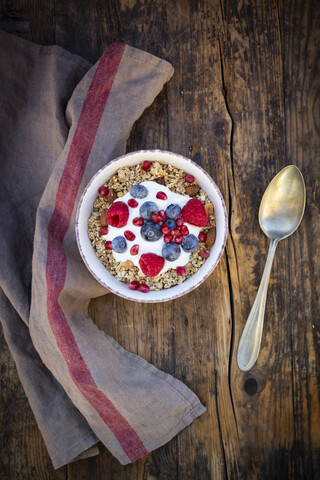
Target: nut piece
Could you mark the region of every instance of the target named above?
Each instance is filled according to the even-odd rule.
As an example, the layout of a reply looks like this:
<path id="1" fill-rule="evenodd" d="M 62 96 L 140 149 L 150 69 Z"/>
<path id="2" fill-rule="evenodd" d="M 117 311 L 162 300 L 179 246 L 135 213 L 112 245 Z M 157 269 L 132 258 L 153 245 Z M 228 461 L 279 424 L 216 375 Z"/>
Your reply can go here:
<path id="1" fill-rule="evenodd" d="M 217 228 L 213 227 L 212 228 L 208 230 L 207 235 L 207 239 L 206 237 L 205 245 L 208 247 L 210 247 L 214 244 L 216 235 L 216 229 Z"/>
<path id="2" fill-rule="evenodd" d="M 125 268 L 128 269 L 133 267 L 134 265 L 132 261 L 130 260 L 128 260 L 124 262 L 120 262 L 120 265 Z"/>
<path id="3" fill-rule="evenodd" d="M 120 198 L 118 197 L 123 197 L 125 195 L 124 192 L 120 191 L 121 192 L 117 192 L 117 197 Z"/>
<path id="4" fill-rule="evenodd" d="M 205 204 L 205 208 L 207 215 L 208 216 L 209 216 L 213 214 L 213 204 L 211 203 L 207 203 Z"/>
<path id="5" fill-rule="evenodd" d="M 186 275 L 190 272 L 191 268 L 191 262 L 189 262 L 184 266 L 186 274 Z"/>
<path id="6" fill-rule="evenodd" d="M 159 177 L 161 178 L 156 179 L 156 183 L 161 184 L 159 185 L 164 185 L 165 187 L 165 184 L 166 186 L 165 181 L 163 177 Z"/>
<path id="7" fill-rule="evenodd" d="M 101 213 L 100 220 L 100 225 L 103 226 L 108 226 L 108 223 L 106 217 L 106 211 L 104 211 Z"/>
<path id="8" fill-rule="evenodd" d="M 186 194 L 192 197 L 196 195 L 199 192 L 200 188 L 199 186 L 195 185 L 191 186 L 187 186 L 185 189 Z"/>
<path id="9" fill-rule="evenodd" d="M 117 194 L 114 189 L 109 189 L 109 192 L 106 198 L 108 202 L 108 203 L 112 204 L 114 201 L 115 200 L 118 198 Z"/>

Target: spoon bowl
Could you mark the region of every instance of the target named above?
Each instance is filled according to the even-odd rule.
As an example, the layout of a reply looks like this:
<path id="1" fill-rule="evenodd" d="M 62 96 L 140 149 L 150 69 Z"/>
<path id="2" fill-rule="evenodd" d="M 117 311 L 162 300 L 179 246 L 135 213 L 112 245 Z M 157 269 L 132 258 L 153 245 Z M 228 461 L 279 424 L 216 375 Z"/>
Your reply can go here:
<path id="1" fill-rule="evenodd" d="M 267 188 L 264 194 L 260 205 L 259 214 L 259 224 L 265 235 L 272 239 L 284 239 L 293 233 L 298 227 L 302 219 L 305 207 L 305 202 L 306 198 L 304 181 L 300 171 L 294 164 L 286 167 L 277 174 Z"/>
<path id="2" fill-rule="evenodd" d="M 294 164 L 286 167 L 276 175 L 267 188 L 261 201 L 259 212 L 259 223 L 261 228 L 265 234 L 270 240 L 269 252 L 257 295 L 248 318 L 239 343 L 237 359 L 239 368 L 244 371 L 250 370 L 256 362 L 260 348 L 263 327 L 264 315 L 269 280 L 273 259 L 278 242 L 292 234 L 298 227 L 302 219 L 304 213 L 306 198 L 306 192 L 303 177 L 299 169 Z"/>

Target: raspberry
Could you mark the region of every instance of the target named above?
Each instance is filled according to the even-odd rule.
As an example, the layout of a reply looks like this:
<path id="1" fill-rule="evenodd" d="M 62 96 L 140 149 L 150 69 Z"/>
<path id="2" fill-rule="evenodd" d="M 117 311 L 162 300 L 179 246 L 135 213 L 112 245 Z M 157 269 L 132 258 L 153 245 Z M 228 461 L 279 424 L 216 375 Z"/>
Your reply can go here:
<path id="1" fill-rule="evenodd" d="M 152 220 L 154 223 L 158 223 L 162 222 L 162 219 L 160 215 L 158 214 L 153 214 L 152 216 Z"/>
<path id="2" fill-rule="evenodd" d="M 142 254 L 139 260 L 139 264 L 142 271 L 147 277 L 150 277 L 157 276 L 163 268 L 165 261 L 163 257 L 155 254 L 153 253 L 145 253 L 147 254 Z"/>
<path id="3" fill-rule="evenodd" d="M 182 226 L 184 222 L 182 218 L 180 217 L 175 220 L 176 224 L 177 227 L 181 227 Z"/>
<path id="4" fill-rule="evenodd" d="M 186 271 L 184 267 L 180 266 L 179 265 L 176 269 L 177 274 L 180 276 L 184 276 L 186 275 Z"/>
<path id="5" fill-rule="evenodd" d="M 140 287 L 139 285 L 138 290 L 142 292 L 143 293 L 148 293 L 149 291 L 149 287 L 145 284 L 140 284 Z"/>
<path id="6" fill-rule="evenodd" d="M 167 198 L 167 196 L 165 192 L 159 191 L 158 193 L 157 191 L 156 198 L 163 200 L 166 200 Z"/>
<path id="7" fill-rule="evenodd" d="M 128 284 L 129 289 L 133 290 L 137 290 L 140 286 L 140 283 L 136 280 L 133 281 Z"/>
<path id="8" fill-rule="evenodd" d="M 139 251 L 139 245 L 136 244 L 134 245 L 130 248 L 130 254 L 133 255 L 137 255 Z"/>
<path id="9" fill-rule="evenodd" d="M 173 241 L 173 236 L 170 234 L 168 234 L 164 236 L 164 241 L 165 243 L 169 243 Z"/>
<path id="10" fill-rule="evenodd" d="M 99 231 L 99 235 L 106 235 L 108 232 L 108 227 L 104 226 L 100 227 Z"/>
<path id="11" fill-rule="evenodd" d="M 208 258 L 209 256 L 209 251 L 208 253 L 205 249 L 201 249 L 199 253 L 200 257 L 204 258 Z"/>
<path id="12" fill-rule="evenodd" d="M 194 176 L 190 174 L 186 174 L 185 177 L 185 182 L 188 183 L 193 183 L 194 181 Z"/>
<path id="13" fill-rule="evenodd" d="M 199 242 L 203 243 L 204 242 L 206 241 L 207 235 L 202 231 L 201 231 L 198 236 Z"/>
<path id="14" fill-rule="evenodd" d="M 119 201 L 112 204 L 108 210 L 106 214 L 107 221 L 109 225 L 114 226 L 112 227 L 120 228 L 126 225 L 129 217 L 129 210 L 127 205 L 123 202 Z"/>
<path id="15" fill-rule="evenodd" d="M 181 233 L 183 236 L 187 236 L 189 234 L 189 230 L 187 226 L 186 225 L 182 225 L 180 228 Z"/>
<path id="16" fill-rule="evenodd" d="M 201 201 L 198 199 L 193 198 L 188 201 L 182 210 L 181 215 L 184 221 L 197 226 L 201 227 L 205 226 L 209 223 L 205 208 Z"/>
<path id="17" fill-rule="evenodd" d="M 140 204 L 133 198 L 128 200 L 128 205 L 132 208 L 134 208 L 138 206 Z"/>
<path id="18" fill-rule="evenodd" d="M 150 169 L 151 165 L 152 164 L 148 161 L 144 161 L 142 166 L 142 170 L 146 171 Z"/>
<path id="19" fill-rule="evenodd" d="M 105 246 L 106 249 L 108 250 L 112 250 L 112 242 L 110 241 L 106 241 Z"/>
<path id="20" fill-rule="evenodd" d="M 108 195 L 109 191 L 108 187 L 104 186 L 101 186 L 98 190 L 99 195 L 102 197 L 106 197 Z"/>
<path id="21" fill-rule="evenodd" d="M 135 217 L 132 221 L 133 225 L 138 226 L 142 226 L 144 223 L 144 219 L 141 217 Z"/>
<path id="22" fill-rule="evenodd" d="M 130 241 L 133 241 L 136 237 L 134 233 L 128 230 L 127 229 L 124 233 L 125 238 Z"/>
<path id="23" fill-rule="evenodd" d="M 181 235 L 179 235 L 174 238 L 174 242 L 177 244 L 182 244 L 183 238 L 183 236 Z"/>

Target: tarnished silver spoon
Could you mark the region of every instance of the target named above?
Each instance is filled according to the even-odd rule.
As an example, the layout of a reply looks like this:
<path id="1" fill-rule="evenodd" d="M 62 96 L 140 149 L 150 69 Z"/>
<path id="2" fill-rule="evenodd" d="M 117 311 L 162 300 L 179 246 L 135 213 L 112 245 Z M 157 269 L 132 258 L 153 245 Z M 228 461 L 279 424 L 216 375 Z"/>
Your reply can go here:
<path id="1" fill-rule="evenodd" d="M 239 344 L 237 358 L 239 368 L 244 371 L 250 370 L 256 362 L 260 348 L 263 326 L 265 308 L 268 286 L 272 264 L 276 248 L 279 241 L 291 235 L 298 227 L 302 219 L 305 207 L 306 195 L 304 180 L 300 171 L 294 164 L 286 167 L 277 174 L 266 189 L 261 202 L 259 212 L 259 223 L 261 228 L 270 241 L 269 251 L 260 285 L 253 305 L 242 334 Z"/>

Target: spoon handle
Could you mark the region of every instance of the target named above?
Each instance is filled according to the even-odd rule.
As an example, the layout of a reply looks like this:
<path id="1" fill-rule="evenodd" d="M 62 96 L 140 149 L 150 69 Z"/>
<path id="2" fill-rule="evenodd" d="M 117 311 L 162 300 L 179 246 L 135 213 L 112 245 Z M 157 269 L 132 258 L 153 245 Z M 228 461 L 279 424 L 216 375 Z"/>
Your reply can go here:
<path id="1" fill-rule="evenodd" d="M 255 363 L 257 359 L 260 347 L 262 335 L 264 316 L 268 286 L 272 264 L 276 248 L 279 240 L 277 239 L 271 239 L 267 258 L 263 274 L 257 294 L 242 334 L 239 344 L 237 358 L 239 368 L 243 371 L 247 371 L 251 369 Z"/>

